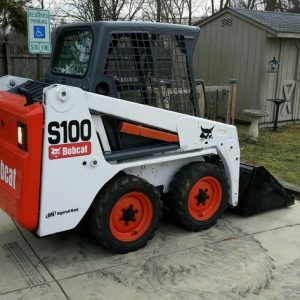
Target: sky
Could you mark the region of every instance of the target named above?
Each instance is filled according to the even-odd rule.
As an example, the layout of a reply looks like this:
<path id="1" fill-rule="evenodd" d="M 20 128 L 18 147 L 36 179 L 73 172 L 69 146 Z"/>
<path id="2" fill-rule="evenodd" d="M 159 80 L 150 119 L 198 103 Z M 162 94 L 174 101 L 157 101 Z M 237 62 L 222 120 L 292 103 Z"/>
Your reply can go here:
<path id="1" fill-rule="evenodd" d="M 193 18 L 198 19 L 202 17 L 202 16 L 206 14 L 210 15 L 211 13 L 210 8 L 211 0 L 192 0 L 194 3 L 194 9 L 196 6 L 196 10 L 197 11 L 193 12 Z M 52 15 L 52 19 L 55 19 L 58 11 L 59 7 L 65 7 L 67 1 L 61 0 L 43 0 L 44 4 L 44 9 L 46 9 L 50 10 L 50 14 Z M 41 7 L 41 4 L 42 0 L 33 0 L 33 5 L 36 7 Z M 67 22 L 72 21 L 72 20 L 67 18 L 66 20 Z M 186 17 L 188 16 L 188 12 L 186 12 Z M 219 2 L 215 0 L 216 3 Z M 58 21 L 57 19 L 55 23 Z"/>

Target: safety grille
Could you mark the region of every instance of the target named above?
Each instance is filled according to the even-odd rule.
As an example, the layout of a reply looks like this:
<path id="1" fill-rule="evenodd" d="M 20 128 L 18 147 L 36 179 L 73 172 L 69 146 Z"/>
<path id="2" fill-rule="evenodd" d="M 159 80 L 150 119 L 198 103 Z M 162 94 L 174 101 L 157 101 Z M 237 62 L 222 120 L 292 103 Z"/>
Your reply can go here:
<path id="1" fill-rule="evenodd" d="M 129 33 L 112 33 L 107 56 L 105 70 L 105 74 L 113 77 L 117 95 L 118 98 L 171 110 L 190 114 L 194 114 L 195 95 L 193 93 L 190 78 L 190 68 L 187 60 L 186 53 L 185 41 L 183 36 L 177 35 L 152 34 L 145 32 Z"/>

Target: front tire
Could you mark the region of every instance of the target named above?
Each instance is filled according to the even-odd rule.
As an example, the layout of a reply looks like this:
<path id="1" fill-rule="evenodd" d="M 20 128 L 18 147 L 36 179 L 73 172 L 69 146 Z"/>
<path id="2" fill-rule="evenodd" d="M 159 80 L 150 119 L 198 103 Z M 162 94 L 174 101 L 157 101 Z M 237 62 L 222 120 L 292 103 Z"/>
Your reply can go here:
<path id="1" fill-rule="evenodd" d="M 153 236 L 161 216 L 161 208 L 159 194 L 156 188 L 141 178 L 129 175 L 122 175 L 106 185 L 96 198 L 91 209 L 90 220 L 90 228 L 94 237 L 102 246 L 115 252 L 119 252 L 124 253 L 136 250 L 144 246 Z"/>
<path id="2" fill-rule="evenodd" d="M 217 220 L 222 214 L 228 203 L 228 186 L 226 176 L 222 168 L 212 163 L 204 162 L 194 162 L 196 163 L 191 163 L 182 168 L 174 177 L 173 181 L 171 182 L 169 192 L 167 197 L 166 206 L 174 220 L 176 221 L 188 230 L 197 231 L 207 229 L 216 224 Z"/>

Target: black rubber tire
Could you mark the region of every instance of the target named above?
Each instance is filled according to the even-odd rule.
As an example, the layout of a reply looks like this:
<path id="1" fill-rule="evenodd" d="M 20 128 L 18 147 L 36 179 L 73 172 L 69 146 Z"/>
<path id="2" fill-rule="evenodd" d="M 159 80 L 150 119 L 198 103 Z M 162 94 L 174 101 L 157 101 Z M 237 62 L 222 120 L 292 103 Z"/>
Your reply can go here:
<path id="1" fill-rule="evenodd" d="M 185 228 L 192 231 L 198 231 L 207 229 L 216 224 L 217 221 L 221 216 L 228 204 L 229 190 L 226 176 L 223 169 L 216 164 L 205 162 L 194 162 L 185 166 L 177 173 L 175 175 L 169 189 L 165 202 L 166 210 L 174 221 L 175 221 Z M 188 207 L 188 202 L 190 191 L 196 182 L 206 176 L 211 176 L 218 180 L 222 189 L 222 198 L 219 206 L 217 210 L 209 219 L 202 221 L 197 220 L 191 216 Z"/>
<path id="2" fill-rule="evenodd" d="M 159 194 L 155 187 L 143 179 L 132 175 L 122 175 L 115 178 L 104 187 L 97 196 L 90 210 L 89 219 L 89 224 L 90 230 L 94 238 L 104 247 L 112 252 L 125 253 L 136 250 L 146 245 L 149 240 L 153 238 L 155 230 L 157 229 L 162 213 L 162 206 Z M 112 210 L 114 206 L 122 196 L 131 192 L 140 192 L 146 195 L 151 202 L 153 211 L 153 214 L 151 222 L 146 232 L 139 238 L 130 242 L 119 240 L 113 236 L 110 226 L 109 221 Z"/>

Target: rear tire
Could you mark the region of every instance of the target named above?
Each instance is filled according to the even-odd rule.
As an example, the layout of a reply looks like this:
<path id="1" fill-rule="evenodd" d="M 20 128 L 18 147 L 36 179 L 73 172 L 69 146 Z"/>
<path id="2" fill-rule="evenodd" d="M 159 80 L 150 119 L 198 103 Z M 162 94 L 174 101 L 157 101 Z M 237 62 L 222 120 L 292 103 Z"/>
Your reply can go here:
<path id="1" fill-rule="evenodd" d="M 89 224 L 91 232 L 95 239 L 104 247 L 115 252 L 125 253 L 136 250 L 144 246 L 153 236 L 161 216 L 161 208 L 159 194 L 156 188 L 141 178 L 129 175 L 122 175 L 106 185 L 96 198 L 91 209 Z"/>
<path id="2" fill-rule="evenodd" d="M 166 207 L 173 219 L 187 229 L 194 231 L 198 231 L 207 229 L 216 224 L 217 220 L 222 214 L 228 203 L 228 186 L 226 176 L 222 168 L 212 163 L 204 162 L 196 162 L 187 165 L 180 170 L 174 177 L 173 181 L 171 182 L 169 192 L 167 196 Z"/>

